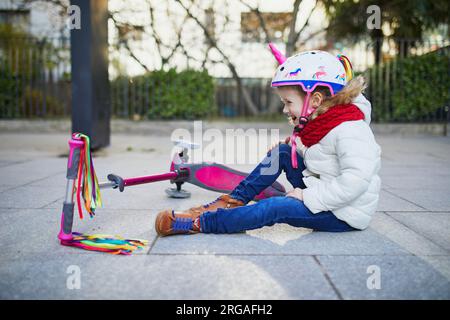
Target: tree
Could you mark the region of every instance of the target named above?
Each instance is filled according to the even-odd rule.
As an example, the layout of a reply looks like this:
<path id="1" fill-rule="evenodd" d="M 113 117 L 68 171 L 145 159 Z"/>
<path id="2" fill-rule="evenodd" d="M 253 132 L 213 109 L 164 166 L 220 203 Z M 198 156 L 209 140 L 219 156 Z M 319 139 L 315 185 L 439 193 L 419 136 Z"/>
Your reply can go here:
<path id="1" fill-rule="evenodd" d="M 230 21 L 236 17 L 230 17 L 232 10 L 228 10 L 229 7 L 242 6 L 255 16 L 255 27 L 263 36 L 260 41 L 266 44 L 274 40 L 273 33 L 273 26 L 277 24 L 277 15 L 270 12 L 264 12 L 259 9 L 261 0 L 228 0 L 219 2 L 204 0 L 175 0 L 167 2 L 160 2 L 153 0 L 142 0 L 142 6 L 129 6 L 126 1 L 118 1 L 120 8 L 116 9 L 112 5 L 109 13 L 111 23 L 115 30 L 116 37 L 110 38 L 110 45 L 112 65 L 120 72 L 120 64 L 117 59 L 125 53 L 147 72 L 160 69 L 167 69 L 174 66 L 175 58 L 181 55 L 186 58 L 187 67 L 194 66 L 201 69 L 205 69 L 219 64 L 226 67 L 236 84 L 238 95 L 243 101 L 249 114 L 253 115 L 259 113 L 259 109 L 243 82 L 240 70 L 235 60 L 236 53 L 240 49 L 230 50 L 229 43 L 225 44 L 222 40 L 222 35 L 226 35 L 229 30 Z M 311 18 L 320 7 L 320 0 L 312 2 L 300 0 L 292 0 L 292 10 L 283 13 L 288 19 L 288 23 L 282 25 L 284 36 L 282 40 L 286 49 L 286 55 L 290 56 L 306 41 L 311 38 L 324 33 L 326 29 L 319 30 L 309 35 L 306 39 L 303 35 L 308 28 Z M 165 7 L 166 13 L 164 19 L 172 24 L 170 34 L 160 28 L 157 14 Z M 153 42 L 156 52 L 151 60 L 147 59 L 149 52 L 144 49 L 144 43 Z M 279 106 L 279 99 L 272 99 L 267 109 L 269 114 L 276 112 Z M 50 0 L 53 4 L 59 6 L 61 12 L 65 12 L 68 0 Z M 143 11 L 147 11 L 147 19 L 134 19 Z M 198 28 L 194 31 L 185 29 L 194 26 Z M 25 0 L 29 2 L 39 2 L 42 0 Z"/>
<path id="2" fill-rule="evenodd" d="M 374 42 L 374 48 L 375 64 L 381 63 L 381 49 L 382 39 L 388 36 L 398 39 L 421 39 L 427 31 L 435 29 L 443 24 L 448 25 L 448 20 L 449 4 L 448 0 L 438 0 L 434 1 L 422 0 L 380 0 L 375 3 L 371 0 L 352 0 L 348 1 L 330 0 L 323 0 L 330 23 L 333 24 L 333 28 L 329 28 L 327 35 L 334 38 L 341 39 L 352 39 L 356 41 L 369 38 Z M 372 5 L 377 5 L 381 12 L 382 28 L 369 30 L 366 23 L 368 17 L 367 8 Z M 402 50 L 397 50 L 401 56 L 405 56 L 409 48 L 402 45 Z M 400 43 L 397 43 L 398 47 L 400 48 Z M 386 30 L 391 33 L 386 34 Z"/>
<path id="3" fill-rule="evenodd" d="M 227 8 L 230 1 L 220 2 L 221 10 L 215 10 L 212 2 L 208 4 L 198 0 L 173 0 L 183 10 L 183 16 L 173 8 L 166 10 L 166 16 L 172 23 L 174 32 L 170 36 L 166 35 L 171 41 L 164 38 L 159 34 L 155 16 L 155 10 L 151 0 L 146 0 L 150 13 L 150 20 L 143 26 L 130 21 L 121 19 L 122 12 L 110 12 L 112 21 L 118 30 L 126 30 L 119 33 L 119 41 L 115 45 L 116 49 L 122 48 L 126 50 L 133 59 L 147 71 L 152 70 L 139 57 L 133 45 L 133 38 L 126 36 L 138 30 L 151 36 L 157 49 L 160 59 L 160 68 L 170 64 L 172 58 L 179 52 L 186 56 L 187 60 L 202 64 L 200 68 L 206 68 L 207 65 L 222 64 L 226 66 L 235 82 L 238 92 L 238 96 L 242 98 L 249 113 L 253 115 L 258 114 L 259 110 L 247 89 L 243 84 L 241 75 L 229 52 L 223 46 L 220 40 L 220 35 L 224 33 L 230 21 Z M 290 17 L 290 22 L 287 29 L 288 34 L 285 40 L 287 55 L 291 55 L 299 46 L 301 35 L 308 25 L 311 17 L 318 7 L 319 2 L 315 1 L 313 6 L 306 15 L 306 19 L 301 23 L 299 23 L 300 10 L 303 0 L 295 0 L 293 3 L 292 12 L 287 13 Z M 272 17 L 269 13 L 262 12 L 258 9 L 258 5 L 253 6 L 244 0 L 234 2 L 241 3 L 254 14 L 259 22 L 255 27 L 264 34 L 262 41 L 267 44 L 273 40 L 272 33 L 268 25 Z M 204 39 L 189 40 L 183 35 L 184 25 L 194 22 Z M 268 113 L 273 113 L 277 111 L 279 102 L 276 98 L 269 102 Z M 192 53 L 188 47 L 193 45 L 197 48 L 201 47 L 203 54 L 202 59 Z M 211 25 L 211 21 L 220 20 L 224 23 Z M 313 37 L 326 30 L 320 30 L 309 37 Z"/>
<path id="4" fill-rule="evenodd" d="M 292 55 L 300 44 L 300 39 L 303 32 L 309 24 L 311 17 L 318 7 L 319 2 L 315 1 L 314 5 L 307 15 L 305 21 L 302 25 L 298 26 L 299 14 L 299 9 L 303 1 L 301 0 L 294 0 L 292 10 L 290 14 L 290 21 L 288 29 L 288 34 L 285 43 L 286 50 L 285 55 L 288 57 Z M 271 31 L 267 26 L 268 16 L 263 14 L 259 9 L 258 6 L 251 6 L 244 0 L 242 0 L 243 4 L 258 17 L 259 23 L 256 27 L 262 30 L 265 36 L 264 42 L 267 44 L 273 41 Z M 267 113 L 274 113 L 277 111 L 279 104 L 279 100 L 272 96 L 267 109 Z M 324 28 L 312 34 L 307 40 L 311 39 L 325 30 Z"/>

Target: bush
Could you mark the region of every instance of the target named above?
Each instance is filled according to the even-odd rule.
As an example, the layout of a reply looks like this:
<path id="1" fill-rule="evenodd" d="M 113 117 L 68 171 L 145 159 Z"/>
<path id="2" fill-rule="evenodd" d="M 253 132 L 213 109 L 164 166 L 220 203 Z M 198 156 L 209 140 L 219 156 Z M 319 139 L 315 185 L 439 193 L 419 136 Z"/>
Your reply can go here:
<path id="1" fill-rule="evenodd" d="M 188 70 L 177 72 L 174 68 L 167 71 L 156 71 L 140 76 L 130 78 L 124 77 L 119 77 L 111 82 L 113 111 L 113 114 L 120 116 L 127 116 L 135 118 L 142 116 L 152 119 L 192 119 L 201 118 L 212 114 L 216 111 L 214 95 L 215 94 L 213 78 L 205 71 L 201 71 Z"/>
<path id="2" fill-rule="evenodd" d="M 12 74 L 0 69 L 2 75 L 0 78 L 0 118 L 13 117 L 18 116 L 17 111 L 17 97 L 20 97 L 22 93 L 21 79 L 15 75 Z M 1 58 L 0 63 L 1 65 Z"/>
<path id="3" fill-rule="evenodd" d="M 427 117 L 431 117 L 448 104 L 450 100 L 450 94 L 448 88 L 448 84 L 450 80 L 449 70 L 450 58 L 448 54 L 447 47 L 443 49 L 419 56 L 408 57 L 394 60 L 368 70 L 369 89 L 368 91 L 373 107 L 374 118 L 378 121 L 420 121 Z"/>
<path id="4" fill-rule="evenodd" d="M 32 89 L 28 87 L 25 90 L 24 98 L 24 102 L 26 106 L 27 106 L 23 115 L 25 117 L 30 118 L 42 116 L 50 117 L 59 116 L 63 116 L 65 111 L 64 108 L 64 104 L 60 101 L 52 96 L 44 93 L 42 90 Z"/>
<path id="5" fill-rule="evenodd" d="M 432 53 L 421 56 L 404 59 L 399 63 L 402 70 L 401 76 L 398 80 L 393 93 L 394 117 L 399 118 L 404 118 L 408 120 L 413 120 L 431 113 L 444 106 L 448 103 L 450 98 L 448 86 L 450 81 L 449 70 L 449 57 L 441 53 Z"/>
<path id="6" fill-rule="evenodd" d="M 14 63 L 10 58 L 22 54 L 28 48 L 23 45 L 23 41 L 21 40 L 25 35 L 22 31 L 14 29 L 12 25 L 6 24 L 0 24 L 0 117 L 10 117 L 17 116 L 17 102 L 17 97 L 22 94 L 22 82 L 25 67 L 21 64 Z"/>

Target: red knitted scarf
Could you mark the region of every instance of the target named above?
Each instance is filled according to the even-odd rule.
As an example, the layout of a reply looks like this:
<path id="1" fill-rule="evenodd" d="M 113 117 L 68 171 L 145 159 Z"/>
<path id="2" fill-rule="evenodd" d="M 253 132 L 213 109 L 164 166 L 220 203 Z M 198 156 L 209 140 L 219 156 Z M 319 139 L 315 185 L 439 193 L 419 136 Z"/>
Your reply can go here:
<path id="1" fill-rule="evenodd" d="M 307 148 L 317 143 L 331 130 L 343 122 L 347 121 L 364 120 L 364 113 L 356 106 L 352 104 L 347 104 L 345 105 L 337 105 L 330 108 L 324 113 L 318 116 L 314 119 L 308 122 L 299 134 L 302 142 Z"/>

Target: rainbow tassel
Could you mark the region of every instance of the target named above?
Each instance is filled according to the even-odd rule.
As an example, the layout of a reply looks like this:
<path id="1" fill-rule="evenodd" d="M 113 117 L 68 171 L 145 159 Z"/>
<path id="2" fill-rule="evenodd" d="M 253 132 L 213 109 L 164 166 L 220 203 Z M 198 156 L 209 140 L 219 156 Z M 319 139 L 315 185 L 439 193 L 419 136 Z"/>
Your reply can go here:
<path id="1" fill-rule="evenodd" d="M 72 232 L 73 238 L 71 241 L 63 241 L 62 243 L 63 245 L 72 246 L 80 248 L 91 251 L 96 251 L 105 252 L 118 255 L 130 255 L 137 250 L 142 250 L 148 244 L 148 240 L 132 239 L 125 239 L 119 236 L 115 236 L 99 234 L 89 235 L 84 234 L 76 232 Z"/>
<path id="2" fill-rule="evenodd" d="M 77 184 L 74 192 L 76 196 L 79 215 L 83 220 L 83 211 L 81 201 L 83 197 L 84 207 L 92 219 L 95 214 L 95 210 L 102 205 L 100 190 L 93 164 L 92 156 L 90 150 L 90 141 L 88 136 L 77 132 L 73 136 L 84 141 L 84 145 L 80 152 L 80 158 L 77 177 Z M 72 232 L 73 240 L 62 240 L 61 244 L 80 248 L 85 250 L 94 251 L 105 252 L 118 255 L 129 255 L 137 250 L 141 250 L 148 244 L 148 240 L 130 239 L 126 239 L 119 236 L 115 236 L 99 234 L 89 235 L 76 232 Z"/>
<path id="3" fill-rule="evenodd" d="M 80 194 L 83 197 L 85 209 L 89 214 L 91 218 L 95 215 L 96 208 L 102 206 L 102 202 L 98 180 L 96 176 L 91 153 L 90 150 L 90 140 L 88 136 L 76 132 L 75 137 L 84 141 L 84 146 L 80 153 L 80 157 L 77 180 L 78 180 L 78 184 L 76 190 L 77 202 L 80 219 L 83 219 L 83 215 L 81 207 L 81 199 Z"/>

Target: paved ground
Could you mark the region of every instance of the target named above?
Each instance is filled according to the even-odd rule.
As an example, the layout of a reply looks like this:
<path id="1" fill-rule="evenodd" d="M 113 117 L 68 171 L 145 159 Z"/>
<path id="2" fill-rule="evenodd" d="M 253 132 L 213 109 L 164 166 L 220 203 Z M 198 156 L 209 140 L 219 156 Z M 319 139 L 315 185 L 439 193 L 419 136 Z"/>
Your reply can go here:
<path id="1" fill-rule="evenodd" d="M 99 232 L 148 239 L 151 245 L 144 251 L 132 256 L 115 256 L 60 246 L 56 239 L 65 188 L 65 177 L 67 134 L 57 133 L 34 134 L 2 132 L 0 136 L 0 298 L 63 299 L 131 298 L 142 299 L 439 299 L 450 299 L 450 137 L 414 137 L 377 135 L 377 139 L 383 150 L 382 177 L 383 186 L 378 211 L 369 229 L 345 234 L 323 233 L 281 225 L 234 235 L 201 235 L 160 238 L 156 236 L 153 224 L 157 212 L 168 207 L 180 209 L 214 199 L 218 194 L 189 185 L 185 188 L 193 193 L 190 199 L 180 200 L 168 199 L 163 192 L 169 182 L 163 182 L 131 188 L 122 193 L 112 190 L 103 191 L 104 206 L 93 220 L 76 221 L 74 230 L 90 233 Z M 127 176 L 150 174 L 167 171 L 171 147 L 168 135 L 120 135 L 112 135 L 112 146 L 96 154 L 95 165 L 100 181 L 112 172 Z M 70 290 L 67 284 L 71 266 L 79 267 L 81 288 Z M 369 289 L 370 280 L 379 274 L 381 289 Z M 234 166 L 240 169 L 250 169 L 252 165 Z M 288 185 L 282 176 L 279 181 Z"/>

